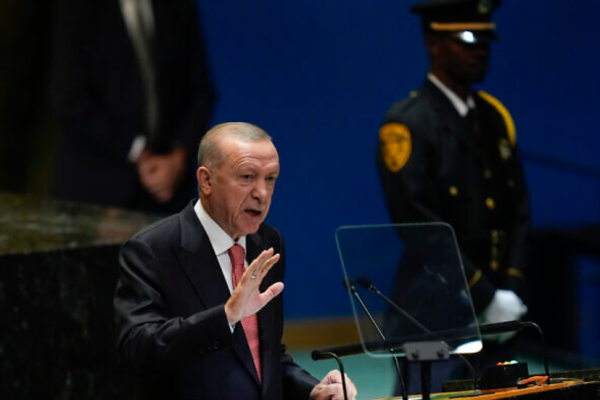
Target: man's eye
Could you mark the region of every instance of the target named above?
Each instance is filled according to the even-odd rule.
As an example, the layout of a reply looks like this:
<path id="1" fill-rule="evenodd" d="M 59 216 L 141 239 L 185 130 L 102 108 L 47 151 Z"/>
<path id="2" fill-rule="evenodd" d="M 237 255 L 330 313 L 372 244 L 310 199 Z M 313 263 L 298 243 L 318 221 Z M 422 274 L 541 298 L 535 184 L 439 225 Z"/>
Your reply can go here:
<path id="1" fill-rule="evenodd" d="M 246 180 L 247 181 L 252 179 L 252 175 L 248 174 L 244 175 L 241 176 L 242 180 Z"/>

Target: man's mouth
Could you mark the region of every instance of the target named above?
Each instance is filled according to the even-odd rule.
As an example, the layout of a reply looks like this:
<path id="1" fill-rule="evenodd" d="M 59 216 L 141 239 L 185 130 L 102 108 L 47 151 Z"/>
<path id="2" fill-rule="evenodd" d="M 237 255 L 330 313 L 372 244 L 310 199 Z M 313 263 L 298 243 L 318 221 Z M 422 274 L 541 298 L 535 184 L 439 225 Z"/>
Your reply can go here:
<path id="1" fill-rule="evenodd" d="M 262 215 L 260 210 L 252 209 L 247 209 L 244 211 L 254 217 Z"/>

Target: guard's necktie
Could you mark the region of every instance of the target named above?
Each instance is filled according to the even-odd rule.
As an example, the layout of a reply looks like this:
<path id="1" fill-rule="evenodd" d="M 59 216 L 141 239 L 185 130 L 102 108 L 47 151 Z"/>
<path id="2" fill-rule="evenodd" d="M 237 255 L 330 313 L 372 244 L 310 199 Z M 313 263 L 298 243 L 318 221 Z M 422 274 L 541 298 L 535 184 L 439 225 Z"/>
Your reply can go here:
<path id="1" fill-rule="evenodd" d="M 252 356 L 259 380 L 261 380 L 260 353 L 259 342 L 259 336 L 257 314 L 253 314 L 241 320 L 241 321 Z M 228 251 L 233 268 L 232 279 L 234 289 L 241 280 L 245 270 L 245 262 L 244 264 L 245 255 L 244 248 L 238 244 L 234 244 Z"/>
<path id="2" fill-rule="evenodd" d="M 470 127 L 475 135 L 478 135 L 480 130 L 479 124 L 479 120 L 478 111 L 474 106 L 473 108 L 469 108 L 468 112 L 465 118 Z"/>

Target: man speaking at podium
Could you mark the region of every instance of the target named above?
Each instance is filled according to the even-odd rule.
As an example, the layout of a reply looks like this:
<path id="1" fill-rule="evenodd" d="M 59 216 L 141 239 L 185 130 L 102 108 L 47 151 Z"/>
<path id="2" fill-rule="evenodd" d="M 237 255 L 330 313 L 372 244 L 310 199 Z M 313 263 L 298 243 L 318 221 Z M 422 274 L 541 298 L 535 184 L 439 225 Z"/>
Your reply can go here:
<path id="1" fill-rule="evenodd" d="M 423 86 L 405 99 L 393 105 L 388 112 L 379 132 L 380 146 L 376 162 L 393 223 L 442 221 L 451 225 L 456 233 L 475 309 L 480 323 L 492 323 L 520 319 L 528 309 L 524 303 L 526 247 L 530 224 L 529 197 L 518 152 L 514 124 L 508 111 L 497 99 L 482 91 L 474 91 L 472 86 L 483 81 L 488 69 L 491 42 L 497 38 L 491 15 L 500 0 L 431 0 L 414 5 L 410 11 L 421 16 L 430 68 Z M 497 346 L 508 338 L 505 334 L 494 338 Z"/>
<path id="2" fill-rule="evenodd" d="M 199 167 L 196 174 L 201 199 L 192 201 L 184 210 L 141 231 L 123 246 L 120 259 L 121 273 L 114 300 L 119 334 L 117 349 L 119 359 L 136 377 L 136 399 L 303 400 L 344 399 L 340 371 L 332 371 L 320 382 L 298 366 L 286 352 L 281 342 L 283 331 L 283 308 L 282 297 L 285 257 L 282 237 L 275 228 L 263 223 L 269 210 L 276 181 L 280 171 L 278 153 L 270 138 L 262 129 L 248 123 L 225 123 L 212 128 L 202 139 L 198 153 Z M 348 378 L 348 398 L 354 399 L 357 391 Z"/>

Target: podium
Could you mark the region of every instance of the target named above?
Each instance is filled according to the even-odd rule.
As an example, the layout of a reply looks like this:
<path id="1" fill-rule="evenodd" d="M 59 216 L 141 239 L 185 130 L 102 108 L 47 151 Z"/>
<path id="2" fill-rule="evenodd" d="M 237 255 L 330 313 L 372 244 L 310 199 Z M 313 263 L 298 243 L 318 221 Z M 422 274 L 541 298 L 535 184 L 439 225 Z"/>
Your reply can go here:
<path id="1" fill-rule="evenodd" d="M 485 400 L 505 398 L 566 399 L 599 399 L 598 376 L 585 383 L 578 378 L 532 387 L 514 388 L 510 386 L 525 385 L 521 378 L 514 379 L 508 389 L 490 389 L 504 386 L 477 386 L 482 382 L 462 354 L 472 354 L 482 350 L 481 332 L 499 333 L 493 329 L 506 328 L 517 330 L 526 325 L 538 327 L 535 323 L 514 321 L 484 326 L 479 330 L 457 245 L 451 226 L 442 223 L 348 226 L 339 228 L 335 234 L 341 259 L 344 278 L 360 339 L 360 344 L 313 351 L 313 359 L 337 358 L 342 368 L 341 356 L 363 353 L 376 358 L 394 358 L 400 382 L 405 381 L 397 357 L 422 364 L 422 395 L 409 397 L 415 399 L 480 399 Z M 429 393 L 428 362 L 446 359 L 450 356 L 460 357 L 471 370 L 474 379 L 468 380 L 469 386 L 461 392 Z M 528 378 L 527 367 L 523 379 Z"/>
<path id="2" fill-rule="evenodd" d="M 497 400 L 501 399 L 510 400 L 594 400 L 600 399 L 600 382 L 596 381 L 590 382 L 579 381 L 575 380 L 547 385 L 537 386 L 519 389 L 515 388 L 509 388 L 481 394 L 475 396 L 472 392 L 468 391 L 464 392 L 448 392 L 432 394 L 431 400 L 444 400 L 448 399 L 457 400 Z M 373 400 L 398 400 L 402 397 L 387 397 Z M 414 400 L 421 399 L 421 395 L 415 395 L 408 398 Z"/>
<path id="3" fill-rule="evenodd" d="M 121 244 L 139 229 L 157 220 L 156 216 L 110 208 L 47 200 L 29 196 L 0 193 L 0 333 L 0 399 L 120 399 L 129 394 L 129 383 L 113 364 L 113 351 L 116 339 L 114 326 L 112 301 L 118 274 L 118 255 Z"/>

